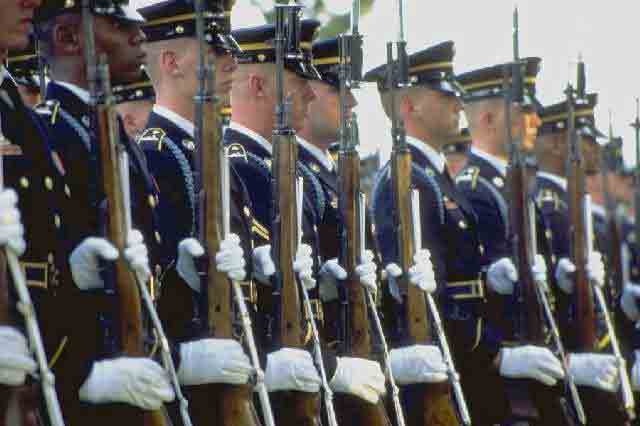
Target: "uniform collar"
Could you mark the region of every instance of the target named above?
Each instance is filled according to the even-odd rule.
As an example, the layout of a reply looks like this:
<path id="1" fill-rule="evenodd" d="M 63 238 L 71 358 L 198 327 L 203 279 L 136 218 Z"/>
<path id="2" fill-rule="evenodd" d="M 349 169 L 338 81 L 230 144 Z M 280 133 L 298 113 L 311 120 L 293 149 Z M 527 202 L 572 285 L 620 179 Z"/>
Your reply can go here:
<path id="1" fill-rule="evenodd" d="M 504 160 L 476 148 L 472 147 L 470 151 L 473 154 L 481 158 L 486 161 L 490 164 L 504 177 L 506 177 L 507 171 L 507 167 L 508 163 Z"/>
<path id="2" fill-rule="evenodd" d="M 546 172 L 541 171 L 536 174 L 541 178 L 545 178 L 556 184 L 562 188 L 565 192 L 567 189 L 567 179 L 557 175 Z"/>
<path id="3" fill-rule="evenodd" d="M 411 136 L 406 136 L 407 143 L 419 151 L 428 158 L 428 159 L 433 165 L 439 173 L 443 173 L 445 169 L 446 164 L 446 160 L 443 154 L 439 152 L 432 148 L 429 144 Z"/>
<path id="4" fill-rule="evenodd" d="M 86 104 L 88 105 L 90 102 L 90 93 L 86 90 L 78 86 L 71 83 L 60 81 L 56 81 L 57 84 L 65 88 L 71 92 Z"/>
<path id="5" fill-rule="evenodd" d="M 160 105 L 155 104 L 153 107 L 153 112 L 162 117 L 168 120 L 177 126 L 186 133 L 192 138 L 196 137 L 195 136 L 195 127 L 193 123 L 167 108 Z"/>
<path id="6" fill-rule="evenodd" d="M 272 147 L 270 142 L 266 139 L 257 133 L 236 122 L 232 121 L 229 126 L 230 129 L 232 129 L 249 137 L 261 146 L 272 156 Z"/>
<path id="7" fill-rule="evenodd" d="M 303 147 L 324 167 L 329 171 L 333 171 L 333 163 L 324 151 L 302 138 L 298 136 L 297 139 L 299 144 Z"/>

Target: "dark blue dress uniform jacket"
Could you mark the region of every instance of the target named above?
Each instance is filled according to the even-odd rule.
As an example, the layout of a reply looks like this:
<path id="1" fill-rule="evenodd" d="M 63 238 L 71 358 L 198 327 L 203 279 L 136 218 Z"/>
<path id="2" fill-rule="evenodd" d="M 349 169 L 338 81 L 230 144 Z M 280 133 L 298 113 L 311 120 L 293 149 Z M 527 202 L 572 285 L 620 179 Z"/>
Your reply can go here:
<path id="1" fill-rule="evenodd" d="M 93 291 L 78 291 L 73 282 L 68 265 L 68 258 L 72 250 L 88 236 L 104 235 L 106 223 L 106 201 L 101 189 L 95 142 L 90 126 L 89 106 L 69 90 L 53 81 L 48 86 L 46 102 L 37 109 L 46 126 L 58 166 L 64 172 L 65 196 L 59 220 L 60 229 L 64 236 L 60 255 L 64 265 L 61 272 L 61 282 L 73 296 L 63 301 L 67 309 L 58 313 L 59 318 L 71 317 L 74 323 L 69 327 L 66 344 L 60 351 L 58 362 L 63 366 L 69 366 L 72 372 L 59 374 L 58 383 L 62 390 L 64 412 L 70 423 L 87 422 L 98 425 L 103 417 L 85 404 L 79 403 L 77 393 L 80 386 L 89 374 L 93 360 L 117 355 L 120 349 L 117 310 L 116 285 L 108 280 L 104 289 Z M 133 227 L 143 233 L 150 257 L 152 271 L 157 269 L 159 257 L 158 245 L 161 241 L 155 210 L 158 200 L 154 182 L 147 170 L 143 154 L 133 142 L 129 141 L 120 122 L 120 140 L 129 154 L 130 164 Z"/>
<path id="2" fill-rule="evenodd" d="M 479 378 L 485 390 L 499 382 L 492 362 L 499 350 L 502 338 L 499 332 L 486 320 L 484 286 L 481 278 L 482 266 L 482 249 L 480 243 L 477 217 L 470 203 L 456 188 L 453 181 L 446 171 L 440 173 L 421 151 L 410 145 L 413 162 L 412 178 L 414 187 L 420 191 L 420 210 L 422 226 L 422 246 L 430 250 L 438 287 L 438 299 L 444 314 L 449 341 L 453 348 L 458 368 L 467 386 Z M 377 176 L 373 191 L 371 210 L 375 227 L 374 234 L 384 265 L 398 260 L 393 194 L 391 178 L 391 166 L 388 162 Z M 470 397 L 470 387 L 465 387 L 475 424 L 496 420 L 484 408 L 484 399 Z M 387 338 L 396 346 L 410 344 L 400 329 L 401 320 L 389 325 Z M 399 320 L 403 317 L 402 307 L 393 302 L 394 307 L 386 313 L 387 317 Z"/>
<path id="3" fill-rule="evenodd" d="M 152 111 L 145 130 L 137 142 L 144 152 L 151 172 L 157 182 L 160 198 L 158 210 L 163 236 L 162 256 L 166 263 L 173 264 L 177 261 L 177 246 L 183 239 L 198 236 L 198 194 L 200 190 L 196 185 L 194 170 L 197 152 L 194 138 L 169 119 Z M 159 304 L 161 317 L 165 319 L 168 334 L 174 339 L 183 340 L 195 338 L 203 333 L 206 322 L 206 310 L 207 298 L 205 293 L 195 294 L 185 283 L 181 283 L 179 278 L 172 276 L 165 278 L 163 294 Z M 251 271 L 251 252 L 252 244 L 249 228 L 252 218 L 250 201 L 245 187 L 234 169 L 230 167 L 230 185 L 231 231 L 240 237 L 249 276 Z M 167 280 L 176 284 L 167 287 Z"/>
<path id="4" fill-rule="evenodd" d="M 13 80 L 6 76 L 0 88 L 0 128 L 7 144 L 2 150 L 2 173 L 5 187 L 15 189 L 19 198 L 18 207 L 21 212 L 21 219 L 25 229 L 26 251 L 20 258 L 35 307 L 48 360 L 51 362 L 62 407 L 77 395 L 64 390 L 77 389 L 78 377 L 84 374 L 84 366 L 78 360 L 78 352 L 74 350 L 86 331 L 76 326 L 79 316 L 69 314 L 78 306 L 78 290 L 70 281 L 61 279 L 60 270 L 66 267 L 67 259 L 60 251 L 60 243 L 64 238 L 61 228 L 61 205 L 70 194 L 64 183 L 62 170 L 49 143 L 44 124 L 36 114 L 24 105 Z M 19 326 L 23 319 L 16 309 L 17 300 L 10 274 L 7 275 L 12 311 L 10 315 L 14 323 Z M 74 342 L 64 357 L 54 355 L 67 346 L 67 341 Z M 81 309 L 74 312 L 81 314 Z"/>

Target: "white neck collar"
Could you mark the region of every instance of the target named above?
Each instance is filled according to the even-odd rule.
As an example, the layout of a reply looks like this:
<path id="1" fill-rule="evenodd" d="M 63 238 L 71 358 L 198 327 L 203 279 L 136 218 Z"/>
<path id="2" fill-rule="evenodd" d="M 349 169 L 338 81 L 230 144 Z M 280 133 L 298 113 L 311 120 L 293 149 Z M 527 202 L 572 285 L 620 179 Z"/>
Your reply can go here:
<path id="1" fill-rule="evenodd" d="M 429 144 L 418 139 L 414 137 L 407 135 L 406 139 L 408 144 L 412 146 L 424 154 L 434 166 L 439 173 L 443 173 L 445 169 L 446 163 L 446 159 L 443 154 L 439 152 L 432 148 Z"/>
<path id="2" fill-rule="evenodd" d="M 153 106 L 153 112 L 165 118 L 173 123 L 186 133 L 192 138 L 196 137 L 195 136 L 195 128 L 193 123 L 171 110 L 165 107 L 157 104 Z"/>
<path id="3" fill-rule="evenodd" d="M 231 121 L 229 128 L 244 134 L 250 137 L 266 150 L 271 156 L 272 153 L 272 146 L 270 142 L 266 139 L 257 133 L 250 129 L 236 122 Z"/>

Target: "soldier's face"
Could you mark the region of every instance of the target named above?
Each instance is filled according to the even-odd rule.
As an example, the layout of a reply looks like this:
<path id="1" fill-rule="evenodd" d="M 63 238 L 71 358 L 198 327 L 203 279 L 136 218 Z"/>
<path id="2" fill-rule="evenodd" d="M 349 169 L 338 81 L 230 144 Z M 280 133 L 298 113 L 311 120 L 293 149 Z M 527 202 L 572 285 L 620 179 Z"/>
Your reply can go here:
<path id="1" fill-rule="evenodd" d="M 520 107 L 514 106 L 512 109 L 512 136 L 514 140 L 520 140 L 522 143 L 522 149 L 526 152 L 533 152 L 538 132 L 538 130 L 542 123 L 536 111 L 523 111 Z"/>
<path id="2" fill-rule="evenodd" d="M 415 120 L 425 129 L 429 132 L 434 139 L 438 139 L 444 141 L 449 141 L 459 133 L 459 119 L 462 106 L 458 98 L 438 91 L 427 88 L 421 88 L 418 97 L 414 98 L 413 115 Z"/>
<path id="3" fill-rule="evenodd" d="M 315 139 L 319 141 L 336 141 L 338 136 L 338 132 L 340 125 L 340 98 L 339 91 L 334 87 L 320 81 L 311 81 L 310 84 L 316 98 L 310 104 L 307 119 L 307 126 L 310 126 Z M 353 108 L 358 104 L 351 91 L 347 89 L 346 104 L 347 114 L 350 118 Z"/>
<path id="4" fill-rule="evenodd" d="M 184 52 L 176 53 L 177 60 L 180 70 L 181 81 L 177 83 L 183 96 L 191 98 L 197 94 L 198 86 L 198 76 L 197 72 L 199 56 L 199 48 L 197 40 L 194 39 L 189 41 L 189 48 Z M 237 63 L 231 54 L 221 52 L 216 54 L 213 48 L 209 46 L 208 53 L 210 56 L 210 60 L 215 62 L 215 70 L 216 94 L 221 97 L 227 97 L 231 91 L 232 83 L 233 73 L 237 68 Z"/>
<path id="5" fill-rule="evenodd" d="M 121 81 L 130 81 L 135 79 L 139 74 L 141 66 L 145 63 L 146 55 L 142 48 L 145 37 L 140 28 L 140 24 L 115 20 L 100 16 L 96 16 L 95 23 L 96 43 L 96 47 L 99 53 L 103 53 L 107 55 L 111 75 L 114 80 Z"/>
<path id="6" fill-rule="evenodd" d="M 35 8 L 40 6 L 42 0 L 0 0 L 0 9 L 3 13 L 0 13 L 0 51 L 11 49 L 24 49 L 28 44 L 28 34 L 32 31 L 33 27 L 32 21 Z"/>
<path id="7" fill-rule="evenodd" d="M 296 131 L 300 131 L 304 127 L 304 123 L 307 116 L 310 103 L 316 98 L 310 85 L 309 81 L 294 73 L 289 71 L 285 71 L 285 77 L 284 81 L 285 85 L 285 96 L 291 99 L 292 103 L 291 112 L 291 122 L 292 126 Z M 274 97 L 274 101 L 278 101 L 275 98 L 275 86 L 273 91 Z"/>

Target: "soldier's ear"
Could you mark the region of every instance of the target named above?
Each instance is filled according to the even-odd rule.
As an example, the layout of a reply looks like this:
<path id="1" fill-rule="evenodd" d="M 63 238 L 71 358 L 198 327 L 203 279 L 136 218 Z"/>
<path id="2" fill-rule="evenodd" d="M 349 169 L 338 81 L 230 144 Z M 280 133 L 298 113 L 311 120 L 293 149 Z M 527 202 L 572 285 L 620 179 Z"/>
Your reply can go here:
<path id="1" fill-rule="evenodd" d="M 179 71 L 179 68 L 176 53 L 170 50 L 163 50 L 160 54 L 159 62 L 162 70 L 167 73 L 171 75 L 175 75 L 175 73 Z"/>
<path id="2" fill-rule="evenodd" d="M 266 88 L 265 79 L 261 76 L 257 74 L 250 74 L 247 80 L 248 88 L 251 94 L 257 97 L 261 97 L 265 96 L 266 92 Z"/>
<path id="3" fill-rule="evenodd" d="M 82 48 L 79 37 L 78 26 L 72 24 L 67 23 L 56 25 L 53 30 L 53 36 L 52 38 L 55 44 L 56 51 L 60 49 L 67 53 L 75 53 Z"/>

